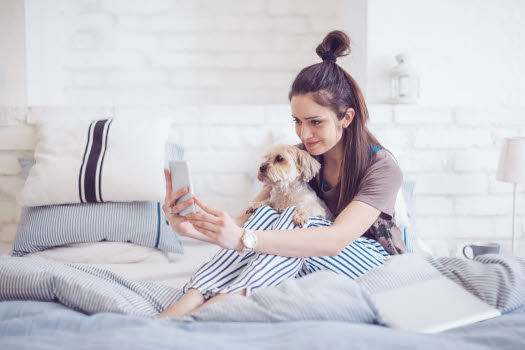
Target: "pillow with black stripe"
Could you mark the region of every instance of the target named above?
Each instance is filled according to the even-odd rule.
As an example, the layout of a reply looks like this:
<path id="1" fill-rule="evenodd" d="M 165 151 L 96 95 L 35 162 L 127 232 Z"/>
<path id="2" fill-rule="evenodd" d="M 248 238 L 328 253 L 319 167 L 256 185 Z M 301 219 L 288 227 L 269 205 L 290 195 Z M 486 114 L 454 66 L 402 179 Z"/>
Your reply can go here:
<path id="1" fill-rule="evenodd" d="M 160 202 L 154 201 L 135 201 L 131 202 L 117 202 L 70 204 L 22 207 L 20 220 L 12 249 L 12 256 L 19 256 L 73 243 L 108 241 L 121 242 L 129 242 L 140 245 L 159 249 L 168 254 L 183 254 L 183 248 L 178 236 L 172 229 L 164 215 Z M 165 155 L 164 165 L 167 169 L 170 160 L 182 160 L 184 150 L 182 146 L 174 143 L 166 143 L 165 148 Z M 35 162 L 34 157 L 18 157 L 24 176 L 27 178 Z"/>
<path id="2" fill-rule="evenodd" d="M 148 201 L 163 201 L 165 193 L 163 167 L 164 161 L 164 146 L 166 142 L 171 122 L 168 118 L 146 119 L 116 119 L 112 119 L 45 122 L 37 125 L 37 141 L 35 151 L 36 163 L 31 170 L 22 190 L 17 196 L 18 204 L 25 207 L 61 204 Z"/>

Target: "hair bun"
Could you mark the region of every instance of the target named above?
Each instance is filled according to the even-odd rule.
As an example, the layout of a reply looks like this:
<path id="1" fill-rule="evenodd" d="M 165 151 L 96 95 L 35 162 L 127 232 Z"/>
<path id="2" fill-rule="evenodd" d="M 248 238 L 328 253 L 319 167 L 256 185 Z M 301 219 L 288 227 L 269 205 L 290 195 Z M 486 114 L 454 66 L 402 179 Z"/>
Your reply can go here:
<path id="1" fill-rule="evenodd" d="M 327 34 L 321 43 L 317 46 L 316 51 L 317 55 L 324 60 L 331 60 L 335 61 L 337 57 L 346 56 L 350 54 L 350 39 L 348 35 L 342 31 L 336 30 Z"/>

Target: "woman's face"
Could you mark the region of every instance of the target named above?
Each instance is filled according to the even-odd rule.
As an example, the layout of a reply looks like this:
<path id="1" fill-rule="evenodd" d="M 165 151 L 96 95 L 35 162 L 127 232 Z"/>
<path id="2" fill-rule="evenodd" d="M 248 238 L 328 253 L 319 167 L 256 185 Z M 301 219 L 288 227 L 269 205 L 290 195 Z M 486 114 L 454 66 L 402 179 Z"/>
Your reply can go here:
<path id="1" fill-rule="evenodd" d="M 338 143 L 342 136 L 343 128 L 343 121 L 338 120 L 335 113 L 330 109 L 320 105 L 315 102 L 310 92 L 309 94 L 296 95 L 292 97 L 291 102 L 292 117 L 295 122 L 296 132 L 298 136 L 304 144 L 308 152 L 312 155 L 319 155 L 323 154 L 332 148 Z"/>

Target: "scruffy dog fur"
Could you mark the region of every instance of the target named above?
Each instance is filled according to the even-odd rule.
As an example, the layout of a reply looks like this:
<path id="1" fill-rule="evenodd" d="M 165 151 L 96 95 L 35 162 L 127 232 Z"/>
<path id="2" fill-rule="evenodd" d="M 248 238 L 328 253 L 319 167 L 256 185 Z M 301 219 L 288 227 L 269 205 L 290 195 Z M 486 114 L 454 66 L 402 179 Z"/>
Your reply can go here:
<path id="1" fill-rule="evenodd" d="M 252 213 L 258 208 L 262 206 L 269 206 L 281 214 L 287 207 L 292 206 L 296 207 L 292 220 L 296 226 L 302 226 L 307 222 L 309 217 L 318 217 L 333 221 L 333 216 L 323 200 L 318 197 L 308 183 L 319 171 L 321 167 L 320 163 L 307 152 L 291 145 L 281 144 L 271 146 L 264 156 L 264 160 L 260 166 L 257 179 L 265 184 L 271 186 L 270 198 L 264 201 L 252 203 L 245 213 Z"/>

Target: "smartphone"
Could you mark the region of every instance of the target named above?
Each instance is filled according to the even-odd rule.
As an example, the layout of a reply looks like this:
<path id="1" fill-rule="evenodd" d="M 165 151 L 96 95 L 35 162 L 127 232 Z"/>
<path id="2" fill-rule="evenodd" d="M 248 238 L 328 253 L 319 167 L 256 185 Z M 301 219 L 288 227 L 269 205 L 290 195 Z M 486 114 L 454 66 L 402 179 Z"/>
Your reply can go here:
<path id="1" fill-rule="evenodd" d="M 191 198 L 194 194 L 193 189 L 191 178 L 190 166 L 189 161 L 185 160 L 178 161 L 170 161 L 169 163 L 171 175 L 172 187 L 173 192 L 177 191 L 188 186 L 190 190 L 177 200 L 176 204 L 183 202 Z M 184 216 L 190 213 L 197 212 L 197 206 L 194 202 L 191 205 L 179 212 L 179 215 Z"/>

